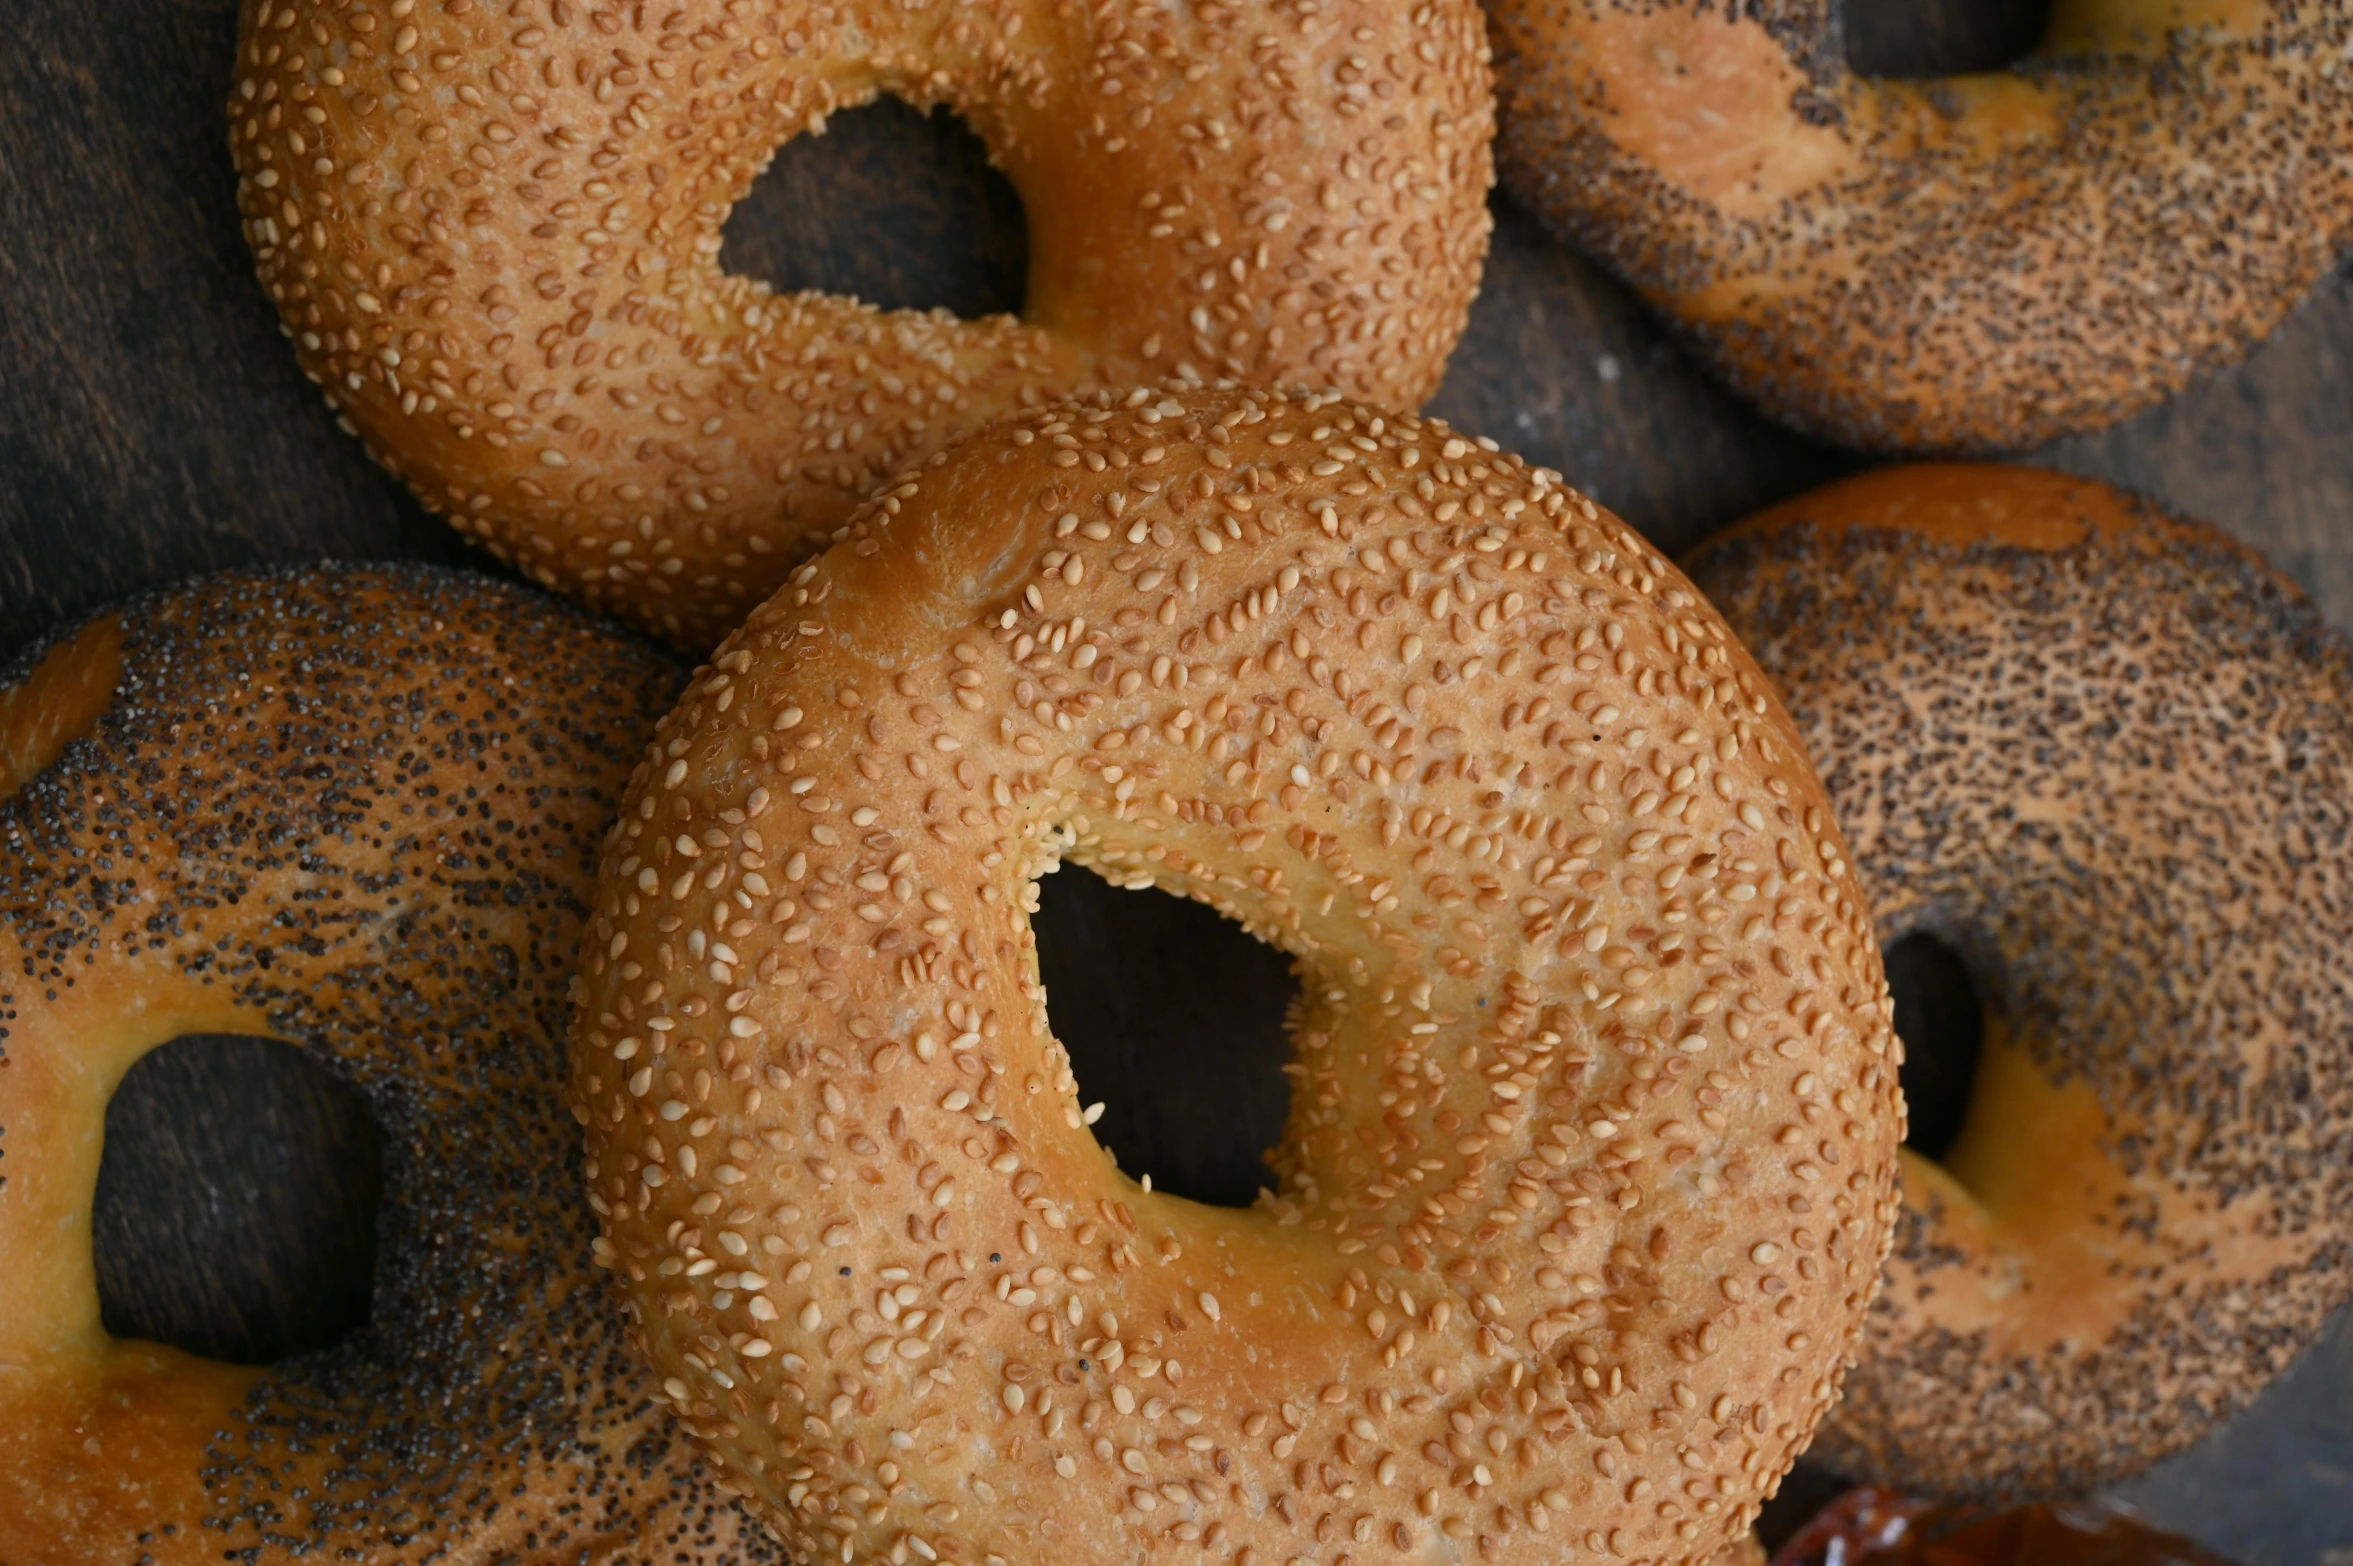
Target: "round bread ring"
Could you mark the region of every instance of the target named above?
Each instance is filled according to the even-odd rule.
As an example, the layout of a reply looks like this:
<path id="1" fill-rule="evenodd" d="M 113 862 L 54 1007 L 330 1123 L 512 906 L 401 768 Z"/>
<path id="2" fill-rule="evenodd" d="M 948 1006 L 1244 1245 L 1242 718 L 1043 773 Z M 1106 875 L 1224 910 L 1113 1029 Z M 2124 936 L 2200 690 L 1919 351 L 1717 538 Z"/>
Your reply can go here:
<path id="1" fill-rule="evenodd" d="M 1877 450 L 2012 450 L 2119 421 L 2237 357 L 2280 324 L 2353 243 L 2353 14 L 2345 6 L 2261 0 L 2076 0 L 2059 6 L 2040 48 L 2006 71 L 1928 80 L 1859 79 L 1847 71 L 1831 0 L 1767 0 L 1740 6 L 1583 0 L 1493 0 L 1505 181 L 1559 231 L 1605 260 L 1672 319 L 1719 374 L 1777 418 L 1819 437 Z"/>
<path id="2" fill-rule="evenodd" d="M 635 751 L 680 682 L 670 661 L 536 593 L 440 570 L 327 569 L 214 578 L 123 606 L 9 672 L 0 723 L 0 1221 L 0 1559 L 17 1566 L 288 1560 L 780 1563 L 783 1556 L 675 1438 L 613 1323 L 589 1257 L 593 1226 L 577 1201 L 575 1135 L 560 1100 L 563 1019 L 596 850 Z M 101 1323 L 90 1223 L 108 1098 L 137 1058 L 177 1036 L 212 1031 L 286 1038 L 364 1092 L 383 1131 L 387 1190 L 371 1324 L 330 1350 L 255 1369 L 108 1336 Z"/>
<path id="3" fill-rule="evenodd" d="M 232 126 L 247 233 L 305 367 L 386 466 L 407 478 L 425 503 L 539 580 L 706 652 L 898 468 L 1046 395 L 1199 376 L 1313 383 L 1408 408 L 1434 393 L 1477 286 L 1490 227 L 1492 109 L 1484 17 L 1472 0 L 1213 1 L 1128 11 L 1049 0 L 930 0 L 848 12 L 806 0 L 534 0 L 529 4 L 245 0 Z M 810 293 L 782 297 L 717 267 L 725 217 L 783 142 L 885 92 L 966 116 L 1021 195 L 1031 222 L 1026 314 L 969 321 Z"/>
<path id="4" fill-rule="evenodd" d="M 2353 860 L 2353 660 L 2303 597 L 2239 544 L 2096 482 L 2026 469 L 1931 466 L 1872 473 L 1779 507 L 1701 547 L 1691 570 L 1787 695 L 1852 843 L 1884 940 L 1933 931 L 1968 961 L 1986 1010 L 1984 1048 L 1965 1123 L 1940 1164 L 1906 1157 L 1904 1224 L 1858 1368 L 1813 1455 L 1873 1482 L 1946 1495 L 2068 1495 L 2113 1482 L 2188 1443 L 2267 1384 L 2353 1290 Z"/>
<path id="5" fill-rule="evenodd" d="M 1628 528 L 1546 474 L 1429 423 L 1328 398 L 1227 387 L 1061 406 L 965 444 L 891 487 L 728 642 L 666 723 L 609 848 L 589 940 L 574 1067 L 592 1190 L 646 1345 L 681 1416 L 808 1561 L 913 1555 L 959 1562 L 1337 1558 L 1320 1547 L 1551 1564 L 1572 1549 L 1658 1562 L 1709 1558 L 1737 1539 L 1832 1399 L 1887 1238 L 1900 1110 L 1884 979 L 1835 829 L 1769 690 L 1705 603 Z M 1027 913 L 1037 876 L 1065 860 L 1204 900 L 1296 957 L 1303 984 L 1278 1192 L 1239 1212 L 1140 1189 L 1086 1131 L 1067 1054 L 1050 1032 Z M 1065 440 L 1107 459 L 1101 472 L 1059 464 Z"/>

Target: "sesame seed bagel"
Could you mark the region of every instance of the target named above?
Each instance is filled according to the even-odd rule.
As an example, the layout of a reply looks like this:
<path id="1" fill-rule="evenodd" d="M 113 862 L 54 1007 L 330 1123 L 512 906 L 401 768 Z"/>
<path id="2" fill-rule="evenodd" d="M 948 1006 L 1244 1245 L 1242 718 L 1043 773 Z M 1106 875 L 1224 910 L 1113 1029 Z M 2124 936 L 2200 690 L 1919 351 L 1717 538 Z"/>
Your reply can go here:
<path id="1" fill-rule="evenodd" d="M 763 1506 L 800 1559 L 988 1562 L 1388 1558 L 1557 1562 L 1568 1551 L 1659 1562 L 1707 1559 L 1737 1539 L 1832 1399 L 1888 1238 L 1900 1113 L 1884 980 L 1846 858 L 1808 765 L 1762 680 L 1706 604 L 1625 525 L 1527 465 L 1429 423 L 1320 396 L 1221 387 L 1058 406 L 954 449 L 890 487 L 727 643 L 663 726 L 606 853 L 574 1052 L 591 1191 L 646 1346 L 685 1425 Z M 1036 878 L 1063 860 L 1205 901 L 1294 956 L 1302 985 L 1278 1187 L 1249 1211 L 1204 1207 L 1132 1184 L 1086 1128 L 1068 1056 L 1050 1031 L 1029 916 Z M 1106 463 L 1060 466 L 1065 439 Z"/>
<path id="2" fill-rule="evenodd" d="M 1860 1363 L 1814 1454 L 1850 1475 L 1943 1495 L 2064 1495 L 2117 1480 L 2193 1440 L 2276 1376 L 2353 1287 L 2353 660 L 2299 594 L 2228 537 L 2092 481 L 2026 470 L 1945 466 L 1879 472 L 1788 503 L 1702 547 L 1692 572 L 1786 693 L 1853 846 L 1883 941 L 1933 932 L 1967 963 L 1986 1012 L 1981 1060 L 1959 1137 L 1938 1162 L 1906 1156 L 1903 1225 Z"/>
<path id="3" fill-rule="evenodd" d="M 1473 0 L 1200 1 L 1182 6 L 933 0 L 851 10 L 815 0 L 501 0 L 245 0 L 231 124 L 247 235 L 305 367 L 381 461 L 455 524 L 541 581 L 706 652 L 882 479 L 998 417 L 1070 391 L 1203 376 L 1315 383 L 1386 404 L 1415 407 L 1435 390 L 1478 283 L 1490 226 L 1492 108 L 1484 19 Z M 1031 223 L 1025 313 L 970 321 L 811 293 L 784 296 L 718 268 L 724 221 L 781 144 L 882 93 L 963 114 L 1019 191 Z"/>
<path id="4" fill-rule="evenodd" d="M 2343 4 L 2256 0 L 2070 0 L 2031 56 L 2002 71 L 1920 80 L 1862 79 L 1847 70 L 1832 0 L 1761 0 L 1732 7 L 1684 0 L 1493 0 L 1505 183 L 1557 229 L 1610 264 L 1674 322 L 1719 375 L 1774 416 L 1818 437 L 1880 450 L 2012 450 L 2126 418 L 2239 355 L 2275 328 L 2353 245 L 2353 14 Z"/>
<path id="5" fill-rule="evenodd" d="M 0 1257 L 0 1560 L 18 1566 L 289 1560 L 782 1563 L 783 1556 L 676 1438 L 615 1327 L 589 1261 L 592 1221 L 578 1203 L 576 1138 L 560 1097 L 563 1024 L 596 850 L 635 751 L 679 683 L 670 661 L 536 593 L 446 571 L 331 568 L 218 577 L 127 604 L 15 666 L 0 685 Z M 333 1348 L 257 1369 L 111 1337 L 102 1327 L 90 1227 L 108 1097 L 146 1051 L 192 1032 L 277 1036 L 359 1087 L 382 1130 L 386 1190 L 370 1323 Z"/>

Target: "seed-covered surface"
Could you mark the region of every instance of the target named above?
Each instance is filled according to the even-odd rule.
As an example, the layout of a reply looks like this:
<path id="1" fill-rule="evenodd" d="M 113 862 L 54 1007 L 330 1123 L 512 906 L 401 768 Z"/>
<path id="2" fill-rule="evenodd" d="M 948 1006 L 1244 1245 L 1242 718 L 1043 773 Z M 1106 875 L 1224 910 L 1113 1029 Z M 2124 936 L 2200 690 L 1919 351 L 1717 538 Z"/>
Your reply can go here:
<path id="1" fill-rule="evenodd" d="M 1464 324 L 1486 250 L 1493 122 L 1484 20 L 1473 0 L 1149 0 L 932 0 L 861 9 L 813 0 L 245 0 L 230 121 L 248 237 L 304 365 L 380 460 L 454 523 L 543 582 L 624 614 L 701 653 L 719 640 L 882 479 L 991 420 L 1061 392 L 1179 377 L 1309 382 L 1407 408 L 1431 395 Z M 1021 195 L 1031 223 L 1026 313 L 968 322 L 810 293 L 783 296 L 717 268 L 723 221 L 780 144 L 883 92 L 966 116 Z"/>
<path id="2" fill-rule="evenodd" d="M 660 1563 L 782 1561 L 779 1552 L 675 1437 L 593 1281 L 574 1127 L 561 1106 L 562 1036 L 595 855 L 633 756 L 680 682 L 668 660 L 531 591 L 428 569 L 328 569 L 214 578 L 127 605 L 0 680 L 43 701 L 0 700 L 11 797 L 0 803 L 0 1435 L 0 1559 L 12 1566 L 279 1561 Z M 254 1371 L 104 1334 L 89 1232 L 107 1097 L 143 1052 L 191 1031 L 266 1034 L 290 1041 L 363 1090 L 382 1130 L 387 1188 L 370 1324 L 333 1349 Z M 64 743 L 25 743 L 67 691 L 89 692 Z"/>
<path id="3" fill-rule="evenodd" d="M 2231 539 L 2090 481 L 2000 467 L 1891 469 L 1791 502 L 1698 551 L 1692 572 L 1785 692 L 1849 837 L 1884 940 L 1933 931 L 1968 962 L 1987 1011 L 1986 1046 L 1966 1122 L 1941 1166 L 1907 1157 L 1904 1223 L 1858 1369 L 1814 1454 L 1849 1472 L 1915 1491 L 2068 1493 L 2116 1479 L 2187 1443 L 2262 1388 L 2353 1292 L 2353 661 L 2303 598 Z"/>
<path id="4" fill-rule="evenodd" d="M 2040 49 L 2005 72 L 1927 80 L 1865 80 L 1847 72 L 1831 0 L 1766 0 L 1734 6 L 1679 0 L 1494 0 L 1504 179 L 1560 232 L 1610 263 L 1679 325 L 1720 374 L 1775 416 L 1821 437 L 1880 450 L 2008 450 L 2112 423 L 2169 395 L 2267 335 L 2353 244 L 2353 9 L 2311 0 L 2118 0 L 2062 6 Z"/>
<path id="5" fill-rule="evenodd" d="M 1846 855 L 1783 713 L 1714 613 L 1635 533 L 1548 474 L 1429 423 L 1318 396 L 1231 389 L 1141 392 L 1038 412 L 904 475 L 726 643 L 659 732 L 608 848 L 587 950 L 573 1072 L 603 1244 L 679 1417 L 768 1511 L 801 1560 L 1313 1562 L 1708 1558 L 1744 1528 L 1834 1396 L 1893 1224 L 1899 1108 L 1889 1001 Z M 1036 877 L 1059 858 L 1206 901 L 1295 957 L 1303 986 L 1277 1188 L 1246 1212 L 1197 1206 L 1131 1184 L 1095 1142 L 1047 1014 L 1028 917 Z"/>

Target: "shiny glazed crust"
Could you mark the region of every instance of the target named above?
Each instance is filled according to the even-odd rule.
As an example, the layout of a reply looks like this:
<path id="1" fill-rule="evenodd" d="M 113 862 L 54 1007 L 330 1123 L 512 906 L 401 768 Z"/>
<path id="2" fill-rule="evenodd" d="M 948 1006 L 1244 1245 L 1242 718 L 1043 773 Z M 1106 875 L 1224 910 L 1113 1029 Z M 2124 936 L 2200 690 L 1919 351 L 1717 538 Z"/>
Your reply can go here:
<path id="1" fill-rule="evenodd" d="M 1906 1156 L 1904 1221 L 1859 1365 L 1813 1454 L 1843 1471 L 1915 1493 L 2065 1495 L 2115 1481 L 2190 1442 L 2265 1386 L 2353 1288 L 2353 873 L 2353 661 L 2302 596 L 2227 537 L 2090 480 L 2004 468 L 1928 467 L 1877 472 L 1786 504 L 1700 548 L 1691 570 L 1785 693 L 1851 840 L 1883 941 L 1932 931 L 1968 963 L 1987 1012 L 1985 1050 L 1962 1132 L 1940 1165 Z"/>
<path id="2" fill-rule="evenodd" d="M 1680 325 L 1718 373 L 1777 417 L 1819 437 L 1877 450 L 2012 450 L 2114 422 L 2179 390 L 2196 374 L 2231 361 L 2272 330 L 2353 243 L 2353 11 L 2303 0 L 2061 0 L 2040 48 L 2006 71 L 1921 81 L 1855 78 L 1846 69 L 1830 0 L 1768 0 L 1736 6 L 1687 0 L 1493 0 L 1505 183 L 1562 233 L 1607 261 Z"/>
<path id="3" fill-rule="evenodd" d="M 541 581 L 706 652 L 883 478 L 998 417 L 1072 390 L 1202 376 L 1307 382 L 1410 408 L 1433 393 L 1477 287 L 1487 243 L 1493 121 L 1484 21 L 1473 0 L 1205 0 L 1182 6 L 947 0 L 850 9 L 822 0 L 246 0 L 230 115 L 246 233 L 305 367 L 381 461 L 452 522 Z M 718 269 L 721 226 L 778 146 L 883 93 L 958 111 L 984 139 L 1026 204 L 1031 260 L 1025 314 L 968 321 L 811 293 L 784 296 Z"/>
<path id="4" fill-rule="evenodd" d="M 1430 423 L 1323 397 L 1228 389 L 1145 393 L 1033 414 L 906 474 L 731 638 L 662 728 L 608 849 L 589 942 L 573 1078 L 611 1264 L 682 1421 L 764 1506 L 800 1559 L 1157 1560 L 1709 1558 L 1736 1539 L 1831 1402 L 1893 1223 L 1898 1106 L 1884 980 L 1839 838 L 1782 712 L 1712 610 L 1627 527 L 1545 474 Z M 1206 1208 L 1131 1184 L 1086 1130 L 1067 1056 L 1050 1032 L 1026 908 L 1057 859 L 1207 901 L 1298 960 L 1292 1110 L 1271 1190 L 1252 1210 Z"/>
<path id="5" fill-rule="evenodd" d="M 435 570 L 331 569 L 215 578 L 124 606 L 10 672 L 0 707 L 8 765 L 0 808 L 0 1441 L 0 1560 L 16 1566 L 312 1560 L 622 1563 L 782 1562 L 782 1554 L 714 1484 L 654 1407 L 587 1262 L 592 1227 L 577 1198 L 576 1136 L 558 1097 L 563 1017 L 595 851 L 635 749 L 679 684 L 669 661 L 536 593 Z M 197 1031 L 271 1035 L 294 1044 L 363 1090 L 384 1133 L 386 1193 L 371 1323 L 336 1348 L 264 1368 L 228 1366 L 103 1331 L 90 1227 L 108 1097 L 142 1053 Z"/>

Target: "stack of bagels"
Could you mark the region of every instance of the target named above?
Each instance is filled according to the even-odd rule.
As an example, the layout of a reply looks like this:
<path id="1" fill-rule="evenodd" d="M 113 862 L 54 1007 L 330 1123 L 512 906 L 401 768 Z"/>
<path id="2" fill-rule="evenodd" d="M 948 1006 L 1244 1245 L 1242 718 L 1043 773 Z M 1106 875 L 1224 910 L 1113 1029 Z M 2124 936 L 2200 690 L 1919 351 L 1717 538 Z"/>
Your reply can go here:
<path id="1" fill-rule="evenodd" d="M 2088 479 L 1959 462 L 1882 468 L 1773 508 L 1675 562 L 1558 476 L 1424 415 L 1479 285 L 1493 175 L 1626 277 L 1730 384 L 1801 429 L 1890 454 L 1996 452 L 2123 417 L 2266 334 L 2353 236 L 2353 21 L 2341 5 L 2077 6 L 2011 71 L 1925 84 L 1851 76 L 1820 0 L 1724 8 L 1595 0 L 1197 0 L 1191 5 L 683 0 L 243 0 L 229 120 L 245 234 L 302 365 L 378 463 L 539 589 L 440 569 L 328 567 L 227 574 L 135 599 L 21 657 L 0 691 L 0 1563 L 346 1560 L 382 1563 L 1698 1562 L 1761 1559 L 1752 1524 L 1801 1453 L 1858 1482 L 1972 1503 L 2082 1496 L 2189 1444 L 2279 1373 L 2353 1287 L 2353 660 L 2292 585 L 2220 532 Z M 109 1094 L 144 1053 L 200 1030 L 280 1036 L 359 1086 L 385 1132 L 389 1190 L 372 1325 L 324 1353 L 238 1368 L 103 1329 L 87 1220 Z M 1254 1207 L 1208 1208 L 1131 1180 L 1097 1140 L 1038 975 L 1036 880 L 1064 862 L 1208 903 L 1294 962 L 1290 1115 Z M 962 114 L 1025 201 L 1032 259 L 1024 313 L 972 321 L 770 289 L 719 269 L 721 225 L 781 143 L 883 93 Z M 1924 933 L 1958 953 L 1984 1002 L 1983 1050 L 1957 1139 L 1932 1159 L 1910 1148 L 1883 943 Z"/>

